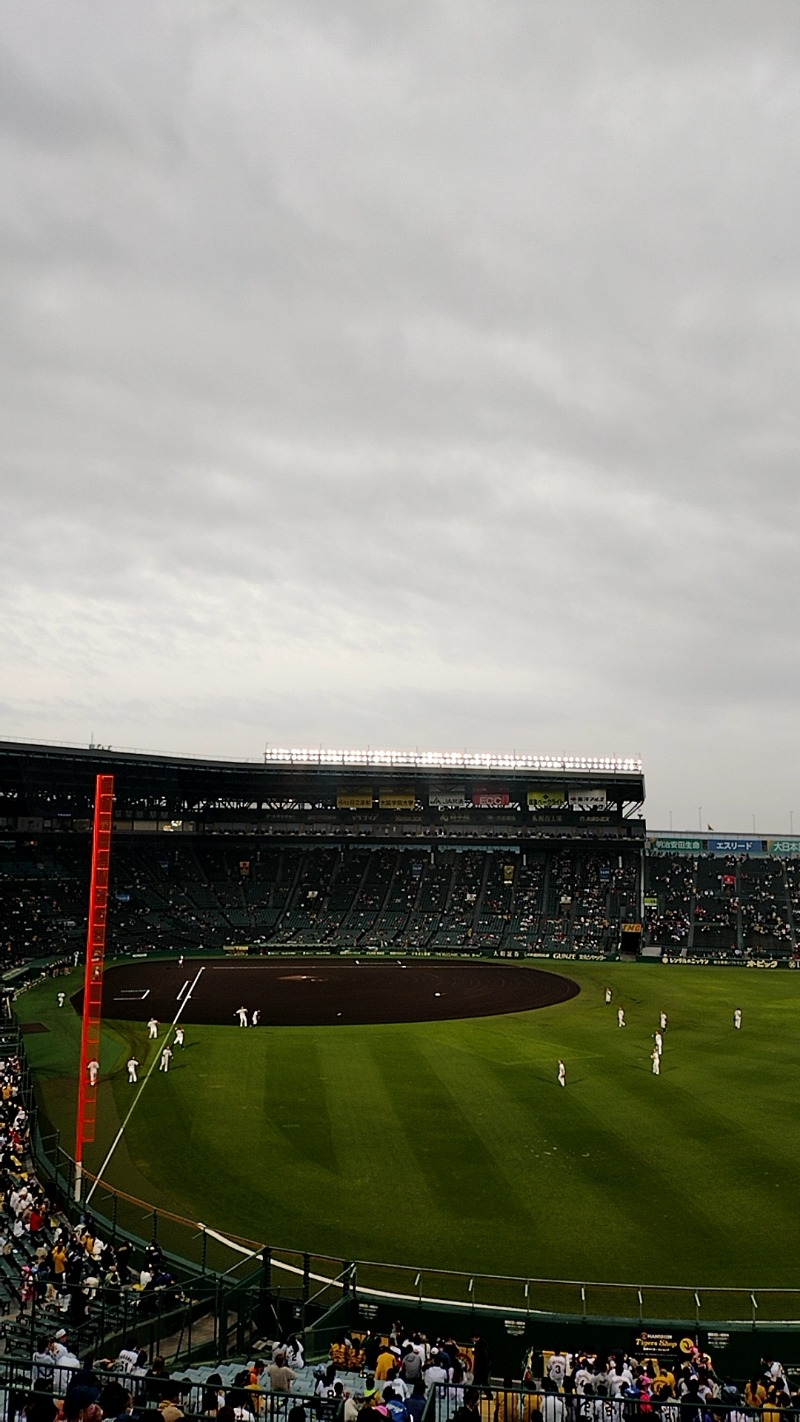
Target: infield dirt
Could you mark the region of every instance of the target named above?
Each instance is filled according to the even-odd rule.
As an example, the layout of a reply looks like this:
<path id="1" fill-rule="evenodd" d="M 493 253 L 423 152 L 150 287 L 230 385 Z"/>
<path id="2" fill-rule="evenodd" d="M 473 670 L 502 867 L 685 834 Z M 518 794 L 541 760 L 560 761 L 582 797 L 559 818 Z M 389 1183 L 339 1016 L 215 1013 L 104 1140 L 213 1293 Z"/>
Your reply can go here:
<path id="1" fill-rule="evenodd" d="M 116 1019 L 172 1021 L 183 999 L 192 994 L 180 1016 L 183 1023 L 236 1025 L 239 1006 L 259 1013 L 259 1026 L 304 1026 L 403 1023 L 448 1020 L 522 1012 L 564 1002 L 580 993 L 579 985 L 567 977 L 506 963 L 476 963 L 408 960 L 333 959 L 329 957 L 251 961 L 153 961 L 110 968 L 105 975 L 103 1016 Z M 71 999 L 77 1011 L 81 1011 L 81 992 Z"/>

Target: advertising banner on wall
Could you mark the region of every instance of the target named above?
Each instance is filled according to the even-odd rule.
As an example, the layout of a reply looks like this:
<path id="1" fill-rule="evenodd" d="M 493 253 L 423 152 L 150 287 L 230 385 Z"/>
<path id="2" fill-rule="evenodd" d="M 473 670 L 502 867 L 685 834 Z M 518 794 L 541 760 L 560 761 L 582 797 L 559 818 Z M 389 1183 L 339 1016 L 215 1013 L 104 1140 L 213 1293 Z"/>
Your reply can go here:
<path id="1" fill-rule="evenodd" d="M 467 804 L 466 794 L 462 786 L 460 789 L 442 790 L 431 790 L 429 797 L 429 803 L 430 807 L 439 809 L 464 808 Z"/>
<path id="2" fill-rule="evenodd" d="M 528 790 L 527 795 L 527 802 L 529 810 L 536 812 L 545 811 L 549 809 L 562 808 L 567 805 L 567 798 L 564 789 L 558 790 Z"/>
<path id="3" fill-rule="evenodd" d="M 669 853 L 687 853 L 698 854 L 704 851 L 704 842 L 698 838 L 691 838 L 655 836 L 650 843 L 656 852 Z"/>
<path id="4" fill-rule="evenodd" d="M 506 808 L 510 802 L 510 795 L 507 790 L 491 788 L 475 788 L 472 795 L 472 802 L 473 806 L 484 808 Z"/>
<path id="5" fill-rule="evenodd" d="M 793 856 L 800 856 L 800 837 L 786 838 L 767 840 L 767 845 L 769 852 L 776 855 Z"/>
<path id="6" fill-rule="evenodd" d="M 379 790 L 379 804 L 381 809 L 398 810 L 407 810 L 414 809 L 416 804 L 416 794 L 412 791 L 399 791 Z"/>
<path id="7" fill-rule="evenodd" d="M 731 836 L 726 838 L 714 837 L 709 837 L 707 841 L 708 851 L 712 853 L 733 854 L 737 855 L 742 854 L 759 853 L 763 852 L 763 842 L 762 838 Z"/>
<path id="8" fill-rule="evenodd" d="M 338 809 L 359 810 L 372 809 L 373 803 L 372 791 L 356 790 L 358 791 L 341 791 L 337 793 L 336 805 Z"/>
<path id="9" fill-rule="evenodd" d="M 571 809 L 587 811 L 604 810 L 607 804 L 607 799 L 605 790 L 589 787 L 584 788 L 577 788 L 568 792 L 568 801 Z"/>

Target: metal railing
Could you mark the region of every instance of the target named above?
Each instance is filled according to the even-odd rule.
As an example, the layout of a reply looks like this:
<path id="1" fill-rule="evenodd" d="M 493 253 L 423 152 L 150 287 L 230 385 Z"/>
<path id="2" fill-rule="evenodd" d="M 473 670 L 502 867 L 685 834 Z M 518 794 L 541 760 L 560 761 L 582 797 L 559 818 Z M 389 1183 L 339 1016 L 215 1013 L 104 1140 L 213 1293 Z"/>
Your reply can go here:
<path id="1" fill-rule="evenodd" d="M 583 1395 L 548 1392 L 534 1385 L 529 1388 L 456 1387 L 448 1384 L 436 1384 L 429 1390 L 422 1422 L 449 1422 L 466 1404 L 477 1422 L 537 1422 L 702 1422 L 709 1416 L 716 1422 L 747 1422 L 767 1413 L 770 1408 L 750 1407 L 742 1401 L 731 1401 L 720 1398 L 687 1400 L 651 1397 L 611 1397 L 602 1392 Z M 800 1422 L 800 1408 L 780 1407 L 780 1422 Z"/>
<path id="2" fill-rule="evenodd" d="M 100 1389 L 113 1389 L 115 1406 L 120 1406 L 119 1388 L 130 1394 L 137 1411 L 155 1408 L 163 1397 L 179 1396 L 180 1408 L 188 1422 L 196 1418 L 208 1418 L 212 1398 L 223 1391 L 227 1402 L 251 1415 L 254 1422 L 276 1422 L 287 1417 L 289 1409 L 300 1406 L 312 1417 L 326 1419 L 326 1400 L 311 1395 L 211 1384 L 197 1379 L 134 1374 L 100 1366 L 92 1370 Z M 30 1399 L 62 1399 L 69 1384 L 70 1370 L 55 1366 L 50 1377 L 46 1374 L 34 1377 L 38 1369 L 32 1363 L 5 1359 L 0 1362 L 0 1415 L 9 1422 L 17 1416 Z M 204 1371 L 211 1373 L 211 1366 Z"/>

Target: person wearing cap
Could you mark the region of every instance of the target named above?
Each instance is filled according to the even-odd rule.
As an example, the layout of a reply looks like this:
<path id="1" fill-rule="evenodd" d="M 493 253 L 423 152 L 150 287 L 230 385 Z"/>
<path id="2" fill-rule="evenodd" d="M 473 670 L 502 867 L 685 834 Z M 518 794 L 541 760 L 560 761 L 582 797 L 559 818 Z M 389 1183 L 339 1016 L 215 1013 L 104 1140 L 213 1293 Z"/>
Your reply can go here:
<path id="1" fill-rule="evenodd" d="M 80 1362 L 77 1356 L 66 1347 L 59 1352 L 54 1370 L 54 1393 L 59 1396 L 65 1396 L 69 1391 L 71 1381 L 80 1368 Z"/>

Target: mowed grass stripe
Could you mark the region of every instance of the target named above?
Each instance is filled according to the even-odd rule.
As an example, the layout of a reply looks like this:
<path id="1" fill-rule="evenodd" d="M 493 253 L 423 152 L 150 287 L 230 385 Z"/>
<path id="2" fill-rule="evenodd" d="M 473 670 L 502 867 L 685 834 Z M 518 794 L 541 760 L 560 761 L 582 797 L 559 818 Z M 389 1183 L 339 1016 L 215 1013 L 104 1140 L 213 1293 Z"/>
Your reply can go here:
<path id="1" fill-rule="evenodd" d="M 189 1028 L 187 1049 L 166 1077 L 155 1072 L 109 1174 L 124 1189 L 168 1203 L 181 1213 L 260 1239 L 345 1257 L 380 1257 L 446 1268 L 712 1286 L 793 1285 L 800 1270 L 800 1243 L 795 1239 L 793 1199 L 800 1156 L 800 1106 L 796 1094 L 800 974 L 564 963 L 551 966 L 581 980 L 581 996 L 543 1011 L 467 1021 L 388 1027 L 290 1029 Z M 79 1024 L 69 1008 L 55 1009 L 57 983 L 39 986 L 18 1001 L 19 1012 L 54 1029 L 26 1040 L 49 1115 L 70 1120 Z M 109 1140 L 128 1101 L 124 1064 L 131 1044 L 144 1065 L 139 1026 L 119 1023 L 104 1031 L 98 1147 Z M 669 1015 L 662 1077 L 654 1079 L 650 1069 L 651 1036 L 663 1008 Z M 559 1055 L 567 1062 L 568 1087 L 562 1092 L 554 1078 Z M 733 1006 L 744 1011 L 742 1032 L 732 1029 Z M 615 1009 L 624 1005 L 629 1026 L 617 1029 Z M 606 982 L 615 990 L 611 1007 L 602 1000 Z"/>

